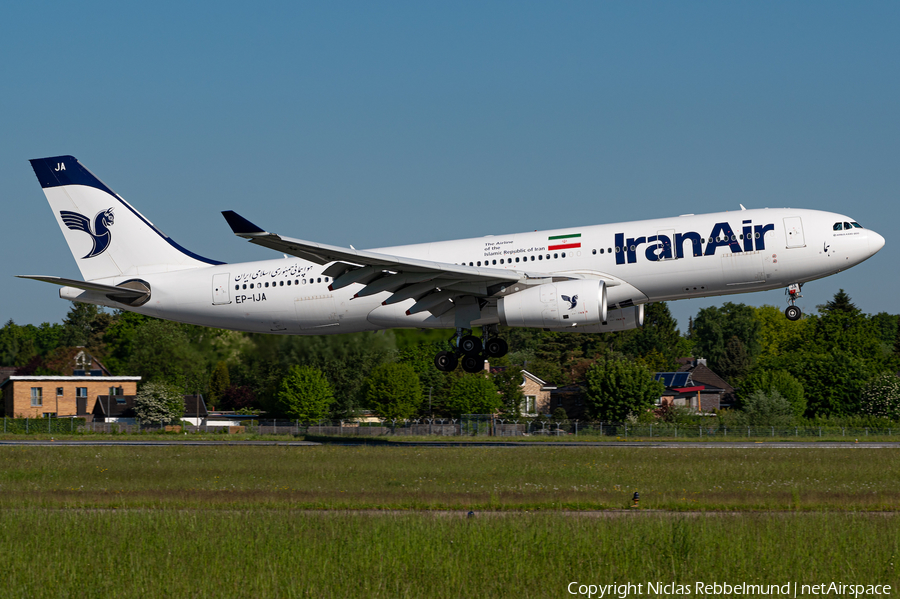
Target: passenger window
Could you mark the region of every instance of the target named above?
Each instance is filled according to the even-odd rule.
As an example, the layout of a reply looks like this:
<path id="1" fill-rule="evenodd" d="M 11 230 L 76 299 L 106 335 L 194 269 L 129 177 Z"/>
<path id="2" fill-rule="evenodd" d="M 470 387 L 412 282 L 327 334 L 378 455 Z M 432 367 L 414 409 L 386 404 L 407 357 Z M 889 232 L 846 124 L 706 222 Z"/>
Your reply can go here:
<path id="1" fill-rule="evenodd" d="M 504 264 L 504 259 L 500 259 L 500 263 L 501 265 Z"/>
<path id="2" fill-rule="evenodd" d="M 516 256 L 515 261 L 518 263 L 520 260 L 518 256 L 517 258 Z"/>
<path id="3" fill-rule="evenodd" d="M 542 255 L 538 255 L 538 260 L 542 260 L 543 258 L 543 256 Z"/>

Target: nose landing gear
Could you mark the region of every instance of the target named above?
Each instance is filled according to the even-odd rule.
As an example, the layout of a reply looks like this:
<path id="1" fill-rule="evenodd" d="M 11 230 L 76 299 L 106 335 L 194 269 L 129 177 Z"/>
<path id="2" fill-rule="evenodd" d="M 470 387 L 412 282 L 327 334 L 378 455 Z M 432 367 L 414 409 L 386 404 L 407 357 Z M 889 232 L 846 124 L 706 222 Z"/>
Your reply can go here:
<path id="1" fill-rule="evenodd" d="M 498 328 L 496 324 L 483 327 L 483 338 L 478 338 L 465 329 L 459 328 L 453 338 L 455 341 L 456 349 L 452 351 L 441 351 L 435 357 L 434 362 L 437 369 L 444 372 L 449 372 L 453 370 L 461 363 L 463 368 L 466 372 L 473 373 L 483 370 L 485 357 L 503 357 L 508 351 L 508 344 L 502 339 L 498 337 Z"/>
<path id="2" fill-rule="evenodd" d="M 800 308 L 794 305 L 796 300 L 802 297 L 800 294 L 802 284 L 791 284 L 786 290 L 789 305 L 785 310 L 785 315 L 788 320 L 792 321 L 796 321 L 800 319 L 802 315 Z"/>

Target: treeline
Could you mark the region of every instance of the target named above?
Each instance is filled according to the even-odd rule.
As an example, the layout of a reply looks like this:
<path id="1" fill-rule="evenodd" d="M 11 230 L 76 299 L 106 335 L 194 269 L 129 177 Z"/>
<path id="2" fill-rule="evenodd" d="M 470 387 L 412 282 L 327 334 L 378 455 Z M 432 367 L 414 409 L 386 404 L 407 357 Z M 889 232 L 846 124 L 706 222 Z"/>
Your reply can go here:
<path id="1" fill-rule="evenodd" d="M 450 347 L 451 330 L 404 330 L 311 337 L 250 334 L 172 323 L 128 312 L 110 314 L 89 304 L 74 304 L 62 323 L 20 326 L 10 321 L 0 330 L 0 365 L 17 366 L 19 374 L 71 374 L 71 347 L 83 346 L 115 374 L 141 375 L 144 382 L 167 382 L 189 393 L 201 392 L 216 409 L 255 410 L 307 420 L 351 418 L 367 409 L 390 419 L 432 415 L 445 417 L 498 410 L 517 417 L 522 410 L 521 372 L 522 368 L 559 387 L 574 385 L 583 389 L 585 417 L 610 420 L 632 417 L 675 419 L 670 411 L 647 412 L 663 389 L 651 379 L 651 372 L 677 370 L 676 358 L 692 356 L 707 358 L 709 366 L 737 389 L 740 411 L 721 415 L 741 425 L 750 418 L 767 423 L 842 417 L 900 419 L 900 331 L 897 314 L 864 315 L 842 290 L 815 314 L 792 323 L 776 308 L 730 303 L 700 310 L 682 334 L 665 303 L 646 305 L 644 328 L 605 334 L 558 333 L 527 329 L 507 329 L 501 333 L 511 346 L 509 355 L 490 364 L 504 369 L 486 376 L 439 372 L 431 363 L 436 352 Z"/>

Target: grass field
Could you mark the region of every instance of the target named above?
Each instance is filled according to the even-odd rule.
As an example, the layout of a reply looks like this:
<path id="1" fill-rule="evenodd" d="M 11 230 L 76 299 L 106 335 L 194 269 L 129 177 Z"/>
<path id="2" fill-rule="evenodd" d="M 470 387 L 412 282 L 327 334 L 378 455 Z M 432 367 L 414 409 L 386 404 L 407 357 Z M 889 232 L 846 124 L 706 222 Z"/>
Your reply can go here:
<path id="1" fill-rule="evenodd" d="M 63 512 L 51 515 L 33 510 L 0 513 L 0 550 L 4 558 L 4 581 L 0 586 L 0 596 L 29 597 L 570 597 L 568 583 L 601 584 L 629 582 L 645 585 L 643 596 L 665 596 L 647 592 L 646 582 L 689 584 L 693 595 L 695 582 L 776 584 L 829 582 L 897 584 L 898 528 L 897 516 L 834 514 L 765 515 L 692 518 L 659 515 L 605 519 L 542 514 L 468 518 L 419 513 L 382 515 L 278 511 L 213 513 L 206 511 Z"/>
<path id="2" fill-rule="evenodd" d="M 640 492 L 642 508 L 673 510 L 895 510 L 900 504 L 900 449 L 802 449 L 770 448 L 639 449 L 615 447 L 434 448 L 410 447 L 291 447 L 0 447 L 0 507 L 120 508 L 287 509 L 383 509 L 572 510 L 626 508 L 634 492 Z"/>
<path id="3" fill-rule="evenodd" d="M 644 583 L 640 596 L 664 596 L 647 590 L 646 582 L 695 585 L 696 581 L 762 584 L 838 582 L 900 586 L 895 560 L 900 552 L 900 461 L 895 449 L 678 448 L 673 450 L 606 447 L 447 448 L 365 447 L 120 447 L 0 447 L 0 552 L 4 565 L 0 597 L 569 597 L 567 584 Z M 625 509 L 636 490 L 641 494 L 640 510 Z"/>

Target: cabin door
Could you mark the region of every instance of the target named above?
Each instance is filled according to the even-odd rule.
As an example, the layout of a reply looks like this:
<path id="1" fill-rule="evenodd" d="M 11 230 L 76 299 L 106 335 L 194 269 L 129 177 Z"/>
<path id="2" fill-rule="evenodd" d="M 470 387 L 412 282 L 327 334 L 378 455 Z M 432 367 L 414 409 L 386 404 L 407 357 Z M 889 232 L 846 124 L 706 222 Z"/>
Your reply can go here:
<path id="1" fill-rule="evenodd" d="M 804 231 L 803 231 L 801 217 L 784 217 L 784 222 L 786 241 L 786 249 L 805 247 Z"/>

